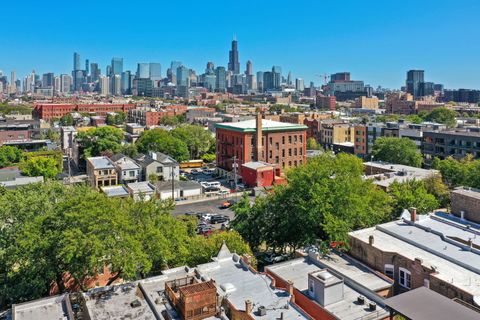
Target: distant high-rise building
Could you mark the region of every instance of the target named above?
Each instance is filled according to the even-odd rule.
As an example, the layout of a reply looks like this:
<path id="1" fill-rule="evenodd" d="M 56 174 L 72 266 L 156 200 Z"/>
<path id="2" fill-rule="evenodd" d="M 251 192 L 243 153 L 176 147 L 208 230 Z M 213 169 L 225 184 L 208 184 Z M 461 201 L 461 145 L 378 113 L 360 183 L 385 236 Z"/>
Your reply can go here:
<path id="1" fill-rule="evenodd" d="M 264 86 L 263 84 L 264 78 L 264 72 L 258 70 L 256 78 L 257 84 L 257 90 L 261 92 L 265 91 L 264 90 Z"/>
<path id="2" fill-rule="evenodd" d="M 101 76 L 99 82 L 100 93 L 105 96 L 110 94 L 110 78 L 107 76 Z"/>
<path id="3" fill-rule="evenodd" d="M 424 70 L 409 70 L 407 73 L 406 85 L 407 93 L 409 93 L 413 95 L 414 99 L 416 99 L 421 96 L 421 85 L 424 81 Z"/>
<path id="4" fill-rule="evenodd" d="M 187 86 L 187 88 L 190 84 L 190 70 L 184 66 L 181 66 L 177 68 L 176 74 L 176 78 L 177 82 L 176 81 L 177 86 Z"/>
<path id="5" fill-rule="evenodd" d="M 80 54 L 76 52 L 74 54 L 74 59 L 73 63 L 74 63 L 72 74 L 73 82 L 73 90 L 77 92 L 82 90 L 82 86 L 85 82 L 85 72 L 81 67 L 81 61 Z"/>
<path id="6" fill-rule="evenodd" d="M 60 92 L 61 86 L 61 81 L 59 76 L 55 76 L 57 77 L 54 77 L 54 91 L 56 92 Z"/>
<path id="7" fill-rule="evenodd" d="M 297 91 L 304 91 L 305 88 L 304 84 L 304 80 L 301 78 L 297 78 L 295 82 L 295 87 Z"/>
<path id="8" fill-rule="evenodd" d="M 172 61 L 170 67 L 170 72 L 167 76 L 170 82 L 174 83 L 175 85 L 177 82 L 177 69 L 183 64 L 179 61 Z"/>
<path id="9" fill-rule="evenodd" d="M 42 77 L 42 87 L 54 87 L 54 74 L 52 73 L 44 73 Z"/>
<path id="10" fill-rule="evenodd" d="M 98 63 L 91 63 L 90 66 L 90 72 L 91 72 L 90 76 L 90 80 L 91 82 L 95 82 L 99 80 L 100 79 L 101 71 L 98 65 Z"/>
<path id="11" fill-rule="evenodd" d="M 112 71 L 112 69 L 111 65 L 107 65 L 106 68 L 106 74 L 107 76 L 111 75 Z"/>
<path id="12" fill-rule="evenodd" d="M 68 93 L 71 91 L 72 83 L 72 77 L 69 75 L 65 74 L 61 74 L 60 77 L 60 82 L 61 84 L 60 89 L 59 91 L 63 93 Z"/>
<path id="13" fill-rule="evenodd" d="M 90 71 L 89 66 L 90 66 L 89 61 L 89 59 L 86 59 L 85 62 L 85 73 L 87 76 L 90 75 Z"/>
<path id="14" fill-rule="evenodd" d="M 292 85 L 292 78 L 291 71 L 288 72 L 287 81 L 287 85 Z"/>
<path id="15" fill-rule="evenodd" d="M 75 52 L 74 55 L 74 66 L 73 70 L 75 71 L 79 70 L 83 70 L 81 68 L 81 63 L 80 54 Z"/>
<path id="16" fill-rule="evenodd" d="M 117 75 L 121 76 L 121 75 L 123 71 L 123 58 L 117 58 L 113 57 L 111 63 L 111 75 Z"/>
<path id="17" fill-rule="evenodd" d="M 253 75 L 253 65 L 251 61 L 249 59 L 246 64 L 246 69 L 245 74 L 248 75 Z"/>
<path id="18" fill-rule="evenodd" d="M 272 68 L 272 72 L 274 75 L 274 89 L 278 89 L 281 87 L 282 77 L 282 70 L 280 66 L 273 66 Z"/>
<path id="19" fill-rule="evenodd" d="M 215 91 L 216 87 L 216 75 L 214 74 L 205 74 L 204 77 L 203 83 L 203 87 L 208 89 L 211 92 Z"/>
<path id="20" fill-rule="evenodd" d="M 154 86 L 156 86 L 156 83 L 161 80 L 162 80 L 161 71 L 161 64 L 159 63 L 150 63 L 149 66 L 149 77 L 153 82 L 154 80 Z"/>
<path id="21" fill-rule="evenodd" d="M 149 63 L 138 63 L 137 65 L 136 78 L 141 79 L 145 79 L 149 78 L 150 74 L 150 67 Z"/>
<path id="22" fill-rule="evenodd" d="M 228 70 L 232 72 L 234 74 L 239 74 L 240 72 L 239 56 L 238 51 L 238 44 L 235 38 L 232 42 L 231 49 L 229 52 L 229 57 Z"/>
<path id="23" fill-rule="evenodd" d="M 215 70 L 214 63 L 212 62 L 207 62 L 206 68 L 205 70 L 205 74 L 211 75 L 215 73 L 215 72 L 214 68 Z"/>
<path id="24" fill-rule="evenodd" d="M 216 81 L 216 90 L 220 92 L 224 92 L 226 89 L 226 71 L 225 67 L 218 67 L 215 69 Z"/>
<path id="25" fill-rule="evenodd" d="M 434 94 L 434 83 L 432 82 L 421 82 L 420 85 L 420 96 L 433 96 Z"/>
<path id="26" fill-rule="evenodd" d="M 16 71 L 11 71 L 10 88 L 9 93 L 12 94 L 16 93 L 18 89 L 16 84 Z"/>
<path id="27" fill-rule="evenodd" d="M 331 80 L 331 82 L 342 81 L 351 81 L 351 76 L 350 72 L 339 72 L 334 74 L 333 74 L 330 76 Z"/>
<path id="28" fill-rule="evenodd" d="M 444 89 L 444 85 L 442 84 L 434 84 L 434 91 L 439 91 L 437 92 L 443 93 Z"/>
<path id="29" fill-rule="evenodd" d="M 110 90 L 111 94 L 116 96 L 121 95 L 121 86 L 122 82 L 121 79 L 121 75 L 115 74 L 110 78 Z"/>
<path id="30" fill-rule="evenodd" d="M 121 90 L 122 94 L 129 95 L 130 95 L 132 91 L 130 77 L 131 79 L 131 73 L 130 71 L 126 71 L 122 73 L 121 78 Z"/>

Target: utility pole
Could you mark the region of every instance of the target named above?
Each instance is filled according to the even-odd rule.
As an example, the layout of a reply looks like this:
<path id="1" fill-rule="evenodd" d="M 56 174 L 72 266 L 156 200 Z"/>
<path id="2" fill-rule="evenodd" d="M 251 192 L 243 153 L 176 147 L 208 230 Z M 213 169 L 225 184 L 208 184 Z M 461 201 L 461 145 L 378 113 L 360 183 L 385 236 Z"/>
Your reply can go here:
<path id="1" fill-rule="evenodd" d="M 171 173 L 172 187 L 171 185 L 172 189 L 172 200 L 175 201 L 174 192 L 175 194 L 174 188 L 175 190 L 174 185 L 174 176 L 175 164 L 173 164 L 171 168 Z"/>

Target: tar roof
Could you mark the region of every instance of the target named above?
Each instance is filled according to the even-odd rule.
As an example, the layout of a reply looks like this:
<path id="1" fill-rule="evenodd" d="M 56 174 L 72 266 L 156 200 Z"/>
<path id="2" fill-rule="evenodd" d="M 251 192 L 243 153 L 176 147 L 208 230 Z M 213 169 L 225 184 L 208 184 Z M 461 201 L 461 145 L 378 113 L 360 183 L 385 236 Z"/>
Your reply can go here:
<path id="1" fill-rule="evenodd" d="M 445 237 L 440 236 L 441 231 L 435 231 L 432 224 L 429 232 L 427 226 L 422 228 L 423 221 L 415 226 L 411 226 L 407 223 L 402 221 L 393 221 L 376 227 L 355 231 L 350 233 L 351 236 L 368 244 L 371 234 L 374 238 L 374 242 L 373 246 L 385 252 L 395 252 L 413 261 L 417 258 L 422 259 L 422 265 L 426 267 L 434 268 L 437 272 L 430 275 L 438 278 L 443 281 L 448 282 L 475 296 L 480 296 L 480 274 L 477 270 L 480 266 L 478 253 L 473 252 L 465 249 L 466 246 L 446 237 L 449 234 L 444 231 Z M 449 224 L 445 224 L 446 229 Z"/>
<path id="2" fill-rule="evenodd" d="M 365 162 L 363 166 L 377 168 L 387 171 L 388 172 L 372 175 L 367 175 L 366 178 L 374 178 L 374 183 L 380 186 L 387 187 L 395 181 L 401 183 L 406 181 L 415 179 L 417 180 L 421 180 L 435 174 L 439 174 L 437 170 L 431 170 L 414 167 L 403 165 L 395 164 L 391 164 L 383 162 Z M 368 174 L 368 169 L 366 173 Z"/>
<path id="3" fill-rule="evenodd" d="M 381 308 L 381 304 L 382 298 L 374 292 L 391 287 L 392 283 L 374 273 L 366 267 L 353 260 L 353 259 L 338 255 L 334 253 L 317 260 L 310 257 L 300 258 L 266 267 L 266 268 L 284 280 L 289 280 L 293 282 L 295 287 L 308 297 L 308 274 L 326 269 L 344 279 L 344 295 L 343 300 L 323 307 L 328 311 L 340 319 L 351 320 L 360 318 L 363 316 L 371 316 L 380 314 L 380 318 L 384 317 L 386 310 Z M 374 298 L 378 306 L 377 310 L 373 313 L 363 306 L 356 303 L 358 295 L 369 296 Z M 363 288 L 372 290 L 369 292 Z"/>
<path id="4" fill-rule="evenodd" d="M 289 123 L 279 122 L 270 120 L 262 119 L 262 132 L 279 131 L 306 130 L 308 126 Z M 250 120 L 242 121 L 238 122 L 226 123 L 219 123 L 215 124 L 215 127 L 218 128 L 228 129 L 237 131 L 248 132 L 256 132 L 256 119 L 252 119 Z"/>
<path id="5" fill-rule="evenodd" d="M 398 312 L 410 319 L 421 320 L 428 320 L 432 319 L 439 320 L 449 320 L 453 319 L 470 320 L 480 319 L 480 313 L 474 311 L 460 304 L 424 287 L 420 287 L 410 291 L 390 298 L 385 301 L 388 306 Z"/>
<path id="6" fill-rule="evenodd" d="M 90 316 L 91 320 L 116 320 L 127 319 L 148 320 L 152 320 L 156 319 L 154 314 L 150 308 L 142 292 L 137 283 L 129 283 L 127 284 L 101 288 L 92 290 L 84 294 L 85 299 L 88 312 Z"/>
<path id="7" fill-rule="evenodd" d="M 13 305 L 12 309 L 13 319 L 18 320 L 50 320 L 54 319 L 65 320 L 73 319 L 67 295 L 61 295 L 37 300 L 20 304 Z"/>
<path id="8" fill-rule="evenodd" d="M 272 165 L 264 162 L 255 161 L 257 162 L 248 162 L 243 164 L 242 166 L 255 170 L 259 169 L 264 168 L 272 167 Z"/>
<path id="9" fill-rule="evenodd" d="M 305 315 L 290 303 L 290 296 L 286 291 L 275 289 L 271 287 L 271 279 L 265 275 L 253 272 L 243 263 L 237 255 L 230 255 L 222 254 L 223 258 L 216 259 L 216 261 L 198 266 L 197 269 L 205 281 L 209 278 L 214 279 L 217 285 L 217 293 L 221 296 L 225 297 L 238 310 L 245 310 L 245 301 L 248 300 L 252 301 L 254 309 L 252 316 L 256 319 L 279 319 L 283 313 L 283 319 L 287 320 L 294 319 L 308 319 Z M 256 311 L 260 306 L 264 306 L 267 310 L 267 317 L 260 317 L 256 315 Z"/>
<path id="10" fill-rule="evenodd" d="M 122 185 L 119 185 L 115 186 L 101 187 L 102 192 L 103 192 L 109 197 L 117 197 L 128 196 L 129 194 L 128 190 Z"/>
<path id="11" fill-rule="evenodd" d="M 478 199 L 480 199 L 480 190 L 476 189 L 466 188 L 457 188 L 451 192 L 454 193 L 464 195 Z"/>
<path id="12" fill-rule="evenodd" d="M 155 191 L 155 189 L 148 181 L 144 181 L 142 182 L 128 183 L 127 186 L 130 189 L 135 193 L 150 193 Z"/>
<path id="13" fill-rule="evenodd" d="M 110 160 L 106 157 L 91 157 L 86 159 L 92 163 L 94 169 L 112 169 L 115 167 L 114 166 Z"/>

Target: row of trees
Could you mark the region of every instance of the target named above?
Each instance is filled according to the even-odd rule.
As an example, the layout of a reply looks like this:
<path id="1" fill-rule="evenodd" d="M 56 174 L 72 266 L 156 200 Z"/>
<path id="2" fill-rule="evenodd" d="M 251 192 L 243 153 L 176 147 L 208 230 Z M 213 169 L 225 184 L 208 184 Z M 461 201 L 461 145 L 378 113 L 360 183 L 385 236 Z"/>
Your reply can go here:
<path id="1" fill-rule="evenodd" d="M 414 141 L 407 138 L 387 137 L 380 137 L 375 140 L 372 152 L 373 159 L 384 161 L 390 163 L 400 164 L 417 167 L 421 167 L 423 160 L 422 155 Z"/>
<path id="2" fill-rule="evenodd" d="M 477 188 L 480 188 L 480 160 L 474 160 L 473 155 L 469 155 L 459 160 L 454 159 L 452 156 L 442 160 L 435 158 L 432 165 L 434 168 L 440 171 L 445 182 L 448 185 L 452 188 L 462 186 Z"/>
<path id="3" fill-rule="evenodd" d="M 162 152 L 171 156 L 178 161 L 183 161 L 204 156 L 215 154 L 215 138 L 204 127 L 196 125 L 181 125 L 170 131 L 159 129 L 154 129 L 143 132 L 135 144 L 122 144 L 123 136 L 123 131 L 118 128 L 108 126 L 90 129 L 84 132 L 79 132 L 77 138 L 83 149 L 83 153 L 85 157 L 97 156 L 105 154 L 114 154 L 120 152 L 130 156 L 135 156 L 137 152 L 145 153 L 149 151 L 155 151 Z M 209 161 L 211 157 L 206 156 Z"/>
<path id="4" fill-rule="evenodd" d="M 44 184 L 34 184 L 14 190 L 0 190 L 0 222 L 2 229 L 0 236 L 0 271 L 3 283 L 0 287 L 0 302 L 9 304 L 42 297 L 47 295 L 51 287 L 55 286 L 61 292 L 65 292 L 64 276 L 69 275 L 77 286 L 84 289 L 85 279 L 94 276 L 107 265 L 116 278 L 133 280 L 155 274 L 164 269 L 188 264 L 192 266 L 209 261 L 217 252 L 224 239 L 230 249 L 240 254 L 251 252 L 249 247 L 235 231 L 215 234 L 208 239 L 195 234 L 196 221 L 186 217 L 178 219 L 171 215 L 172 204 L 168 202 L 134 202 L 130 199 L 112 199 L 85 186 L 67 186 L 54 182 L 49 182 Z"/>
<path id="5" fill-rule="evenodd" d="M 287 171 L 288 185 L 275 187 L 274 192 L 262 198 L 257 198 L 252 206 L 247 196 L 243 198 L 234 208 L 236 218 L 231 224 L 250 244 L 254 248 L 264 244 L 275 249 L 288 247 L 293 249 L 309 244 L 336 241 L 347 243 L 348 232 L 388 221 L 399 216 L 405 208 L 415 206 L 420 213 L 426 213 L 438 208 L 440 204 L 435 197 L 446 189 L 440 188 L 441 184 L 437 177 L 431 177 L 431 182 L 413 181 L 403 184 L 394 183 L 388 193 L 379 188 L 370 180 L 363 179 L 363 162 L 355 156 L 341 153 L 335 157 L 328 152 L 309 161 L 306 165 Z"/>
<path id="6" fill-rule="evenodd" d="M 456 127 L 456 118 L 457 114 L 454 110 L 443 107 L 439 107 L 441 108 L 436 108 L 429 112 L 421 112 L 415 115 L 411 115 L 403 116 L 404 119 L 413 123 L 420 123 L 424 121 L 429 121 L 444 124 L 449 127 Z M 383 115 L 377 117 L 377 121 L 381 122 L 394 121 L 398 121 L 403 117 L 400 115 L 391 114 L 393 115 Z"/>

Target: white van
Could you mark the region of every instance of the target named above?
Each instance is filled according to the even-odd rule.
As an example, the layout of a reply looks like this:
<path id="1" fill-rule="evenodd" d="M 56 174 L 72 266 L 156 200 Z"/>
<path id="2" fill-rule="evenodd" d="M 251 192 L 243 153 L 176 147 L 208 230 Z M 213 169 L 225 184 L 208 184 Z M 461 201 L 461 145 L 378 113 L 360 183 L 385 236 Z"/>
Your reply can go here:
<path id="1" fill-rule="evenodd" d="M 209 185 L 210 187 L 219 188 L 221 187 L 221 183 L 217 181 L 213 181 L 215 182 L 209 182 Z"/>

